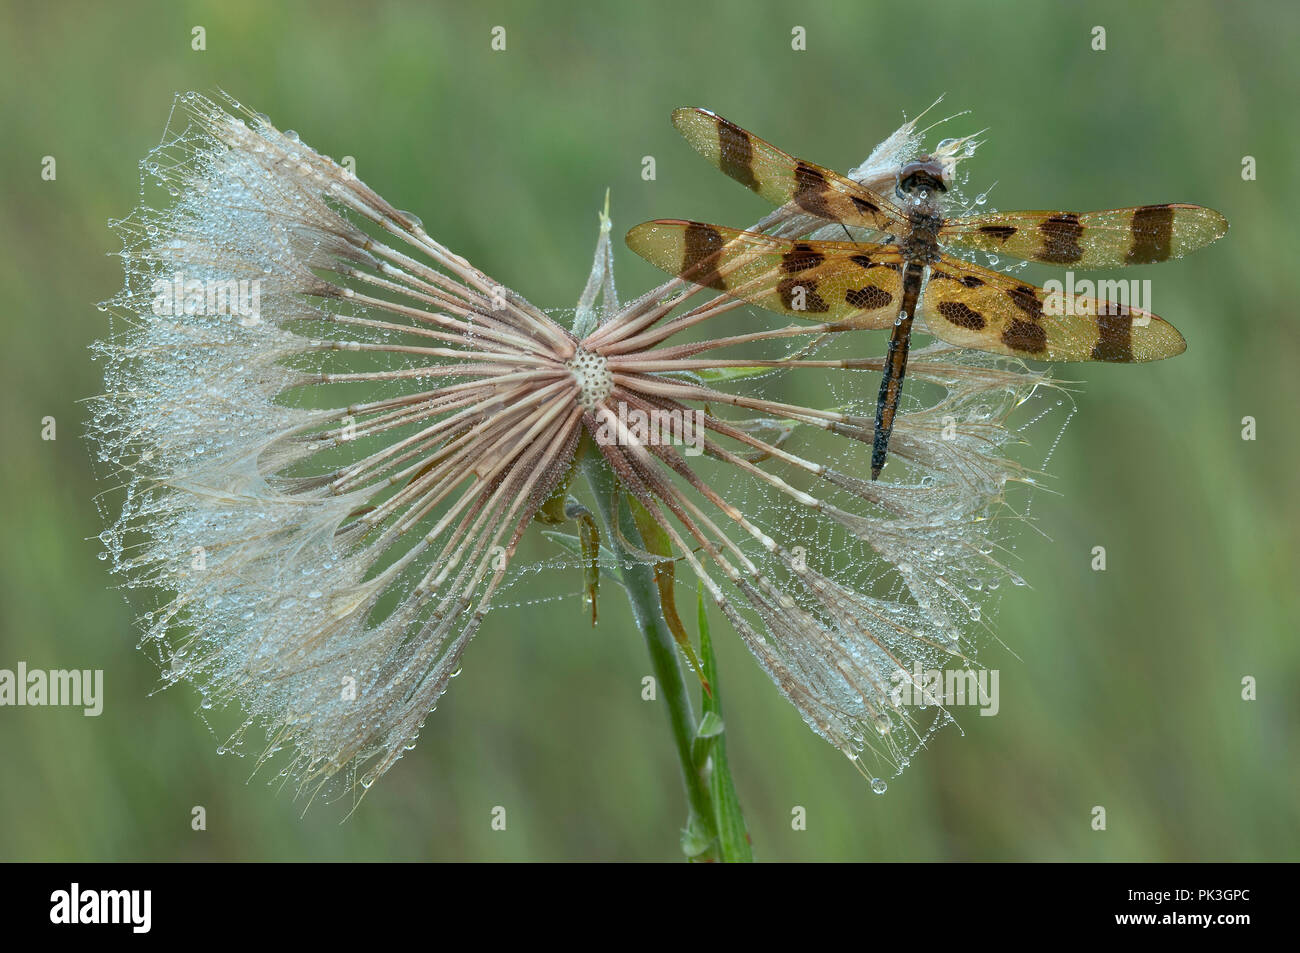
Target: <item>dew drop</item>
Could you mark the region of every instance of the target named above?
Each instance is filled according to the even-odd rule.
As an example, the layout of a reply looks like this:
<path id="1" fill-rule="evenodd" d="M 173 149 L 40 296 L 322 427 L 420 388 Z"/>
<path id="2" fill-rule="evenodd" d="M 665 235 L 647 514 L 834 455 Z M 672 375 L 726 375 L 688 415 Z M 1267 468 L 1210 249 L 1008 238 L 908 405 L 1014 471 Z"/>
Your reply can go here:
<path id="1" fill-rule="evenodd" d="M 871 781 L 871 788 L 874 793 L 879 794 L 884 794 L 886 791 L 888 786 L 886 781 L 880 778 L 876 778 Z"/>

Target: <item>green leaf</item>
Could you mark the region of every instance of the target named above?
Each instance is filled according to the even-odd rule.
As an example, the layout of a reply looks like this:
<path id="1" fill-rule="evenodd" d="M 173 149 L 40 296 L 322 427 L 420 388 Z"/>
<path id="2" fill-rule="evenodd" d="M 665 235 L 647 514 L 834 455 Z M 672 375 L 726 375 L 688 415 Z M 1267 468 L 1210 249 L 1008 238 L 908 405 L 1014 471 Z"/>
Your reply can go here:
<path id="1" fill-rule="evenodd" d="M 541 532 L 544 537 L 556 543 L 569 551 L 575 555 L 582 556 L 584 555 L 581 541 L 577 536 L 570 534 L 552 530 L 542 530 Z"/>
<path id="2" fill-rule="evenodd" d="M 703 701 L 704 714 L 700 726 L 701 737 L 707 725 L 711 729 L 713 725 L 709 718 L 716 719 L 717 733 L 708 736 L 711 749 L 712 769 L 709 780 L 720 846 L 721 858 L 724 862 L 752 862 L 753 856 L 747 829 L 727 760 L 723 727 L 716 660 L 713 652 L 703 594 L 702 584 L 697 597 L 698 624 L 700 633 L 700 653 L 705 678 L 713 690 L 710 694 L 704 694 Z"/>
<path id="3" fill-rule="evenodd" d="M 654 564 L 653 574 L 659 595 L 662 615 L 689 667 L 699 678 L 706 698 L 711 691 L 699 660 L 676 610 L 675 597 L 675 565 L 672 559 L 672 544 L 668 536 L 645 507 L 632 494 L 626 494 L 626 500 L 647 552 L 664 558 Z"/>
<path id="4" fill-rule="evenodd" d="M 701 858 L 711 847 L 713 840 L 712 836 L 699 822 L 698 816 L 692 815 L 688 821 L 687 828 L 682 831 L 680 844 L 683 853 L 688 859 L 695 860 Z"/>
<path id="5" fill-rule="evenodd" d="M 697 736 L 701 738 L 713 738 L 722 733 L 724 729 L 724 724 L 720 716 L 714 711 L 707 711 L 702 719 L 697 732 Z"/>
<path id="6" fill-rule="evenodd" d="M 584 552 L 583 543 L 579 536 L 555 530 L 542 530 L 541 535 L 576 556 L 584 559 L 584 566 L 591 566 L 588 553 Z M 594 565 L 598 567 L 600 571 L 605 577 L 623 586 L 621 568 L 613 556 L 602 547 L 600 554 Z"/>
<path id="7" fill-rule="evenodd" d="M 703 771 L 715 747 L 714 742 L 722 733 L 724 729 L 724 724 L 721 718 L 713 711 L 707 711 L 702 718 L 692 742 L 692 761 L 697 771 Z"/>

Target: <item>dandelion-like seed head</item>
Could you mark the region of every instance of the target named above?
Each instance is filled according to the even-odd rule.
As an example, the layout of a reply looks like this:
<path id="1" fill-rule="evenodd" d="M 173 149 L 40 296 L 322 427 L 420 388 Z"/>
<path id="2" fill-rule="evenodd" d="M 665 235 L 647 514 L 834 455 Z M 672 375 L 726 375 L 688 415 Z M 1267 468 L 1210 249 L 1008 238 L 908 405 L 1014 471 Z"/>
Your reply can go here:
<path id="1" fill-rule="evenodd" d="M 592 411 L 610 396 L 614 386 L 613 378 L 605 358 L 598 353 L 593 353 L 579 348 L 571 359 L 566 364 L 570 369 L 578 389 L 578 402 L 584 411 Z"/>
<path id="2" fill-rule="evenodd" d="M 111 302 L 115 333 L 96 347 L 107 381 L 91 426 L 99 457 L 123 487 L 102 538 L 113 568 L 148 604 L 143 638 L 169 682 L 192 682 L 209 706 L 238 705 L 245 717 L 229 746 L 238 749 L 254 724 L 269 733 L 258 757 L 288 752 L 282 772 L 309 790 L 338 775 L 367 787 L 411 747 L 510 573 L 519 541 L 548 498 L 565 490 L 579 454 L 597 455 L 671 542 L 676 560 L 703 588 L 807 724 L 855 761 L 867 747 L 898 769 L 947 713 L 916 715 L 891 692 L 901 672 L 971 663 L 997 585 L 1023 581 L 1006 567 L 1017 521 L 1004 507 L 1008 482 L 1033 480 L 1003 449 L 1019 437 L 1010 417 L 1044 382 L 1015 361 L 936 345 L 913 352 L 908 381 L 924 382 L 896 420 L 890 450 L 902 480 L 865 480 L 873 433 L 874 376 L 882 367 L 866 338 L 807 322 L 790 328 L 677 280 L 623 305 L 614 292 L 607 218 L 590 282 L 570 328 L 450 251 L 343 167 L 243 108 L 189 92 L 178 99 L 177 122 L 142 166 L 174 199 L 162 209 L 141 208 L 118 223 L 127 284 Z M 876 149 L 866 175 L 890 175 L 917 150 L 914 122 Z M 954 164 L 974 149 L 969 138 L 936 152 Z M 787 209 L 775 232 L 810 228 Z"/>

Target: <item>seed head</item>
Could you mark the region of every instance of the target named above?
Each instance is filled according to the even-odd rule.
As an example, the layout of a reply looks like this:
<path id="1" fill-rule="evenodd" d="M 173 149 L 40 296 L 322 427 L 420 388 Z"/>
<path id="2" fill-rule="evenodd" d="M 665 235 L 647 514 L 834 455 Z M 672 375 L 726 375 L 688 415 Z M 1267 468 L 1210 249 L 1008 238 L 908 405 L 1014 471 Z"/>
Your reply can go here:
<path id="1" fill-rule="evenodd" d="M 105 365 L 106 393 L 95 402 L 92 432 L 99 458 L 124 487 L 101 540 L 128 588 L 154 592 L 142 642 L 157 654 L 166 682 L 191 681 L 210 705 L 238 704 L 246 718 L 231 747 L 255 724 L 269 733 L 262 759 L 285 748 L 288 773 L 309 789 L 336 775 L 368 786 L 411 747 L 513 566 L 517 545 L 541 506 L 563 486 L 580 451 L 598 453 L 674 544 L 677 559 L 699 582 L 806 723 L 854 760 L 866 746 L 899 767 L 933 730 L 890 697 L 897 673 L 971 661 L 992 589 L 1014 575 L 1003 565 L 1016 522 L 1003 507 L 1006 485 L 1033 477 L 1002 453 L 1017 434 L 1008 418 L 1044 381 L 1015 362 L 935 344 L 914 353 L 908 380 L 925 383 L 894 424 L 894 482 L 863 479 L 870 455 L 878 341 L 810 323 L 787 327 L 675 280 L 623 306 L 614 291 L 607 216 L 589 283 L 570 328 L 455 254 L 340 165 L 238 106 L 191 93 L 178 98 L 177 125 L 142 165 L 174 198 L 161 209 L 141 208 L 118 223 L 127 284 L 113 300 L 114 334 L 95 348 Z M 917 139 L 910 124 L 884 144 L 866 165 L 894 170 Z M 804 228 L 787 213 L 777 231 Z"/>

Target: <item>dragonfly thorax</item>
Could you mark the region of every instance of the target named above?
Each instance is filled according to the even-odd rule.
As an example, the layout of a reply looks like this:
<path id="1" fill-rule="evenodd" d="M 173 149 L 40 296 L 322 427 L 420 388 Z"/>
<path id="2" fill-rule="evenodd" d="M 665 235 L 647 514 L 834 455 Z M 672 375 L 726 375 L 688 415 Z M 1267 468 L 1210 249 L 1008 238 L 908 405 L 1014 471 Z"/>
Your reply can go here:
<path id="1" fill-rule="evenodd" d="M 926 199 L 910 210 L 908 216 L 911 227 L 909 233 L 899 241 L 899 249 L 905 259 L 918 264 L 929 264 L 938 260 L 939 254 L 938 233 L 944 222 L 943 216 L 931 201 Z"/>

